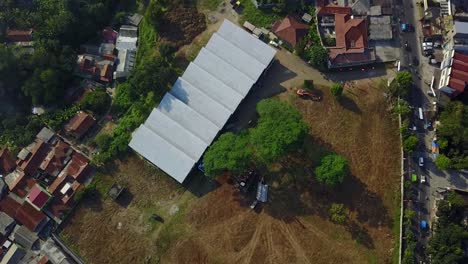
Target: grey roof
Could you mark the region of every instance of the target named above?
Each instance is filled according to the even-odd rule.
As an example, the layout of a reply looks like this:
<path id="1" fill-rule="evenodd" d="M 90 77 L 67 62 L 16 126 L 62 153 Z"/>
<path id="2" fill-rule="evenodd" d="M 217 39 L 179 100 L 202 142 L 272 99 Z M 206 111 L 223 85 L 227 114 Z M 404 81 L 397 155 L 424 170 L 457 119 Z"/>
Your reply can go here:
<path id="1" fill-rule="evenodd" d="M 370 8 L 369 15 L 372 16 L 378 16 L 382 15 L 382 10 L 381 6 L 377 5 L 378 6 L 371 6 Z"/>
<path id="2" fill-rule="evenodd" d="M 13 244 L 8 250 L 6 254 L 4 256 L 1 261 L 1 264 L 15 264 L 20 263 L 20 260 L 22 260 L 26 254 L 26 251 L 19 247 L 18 246 L 17 244 Z"/>
<path id="3" fill-rule="evenodd" d="M 124 37 L 130 37 L 134 38 L 138 37 L 138 28 L 134 26 L 124 25 L 122 25 L 119 30 L 119 36 Z"/>
<path id="4" fill-rule="evenodd" d="M 393 38 L 393 35 L 391 21 L 391 17 L 389 16 L 379 16 L 377 17 L 370 17 L 369 34 L 369 39 L 374 40 L 388 40 Z"/>
<path id="5" fill-rule="evenodd" d="M 163 98 L 158 107 L 154 109 L 146 121 L 134 133 L 129 145 L 141 155 L 167 173 L 179 182 L 183 182 L 193 167 L 236 109 L 239 104 L 248 93 L 275 56 L 276 51 L 250 34 L 226 19 L 218 30 L 211 38 L 205 47 L 200 52 L 197 57 L 188 67 L 182 76 L 178 78 L 173 87 Z"/>
<path id="6" fill-rule="evenodd" d="M 455 26 L 455 32 L 458 34 L 468 34 L 468 22 L 455 21 L 454 28 Z"/>
<path id="7" fill-rule="evenodd" d="M 143 17 L 142 15 L 135 13 L 136 14 L 128 15 L 126 18 L 126 23 L 134 26 L 138 26 L 140 23 Z"/>
<path id="8" fill-rule="evenodd" d="M 49 142 L 52 137 L 54 136 L 54 132 L 46 127 L 43 127 L 39 133 L 38 133 L 36 137 L 41 140 L 45 142 Z"/>
<path id="9" fill-rule="evenodd" d="M 368 13 L 370 10 L 370 0 L 356 0 L 352 5 L 351 7 L 354 14 L 358 14 L 363 15 L 368 14 Z"/>
<path id="10" fill-rule="evenodd" d="M 20 226 L 15 230 L 14 235 L 14 241 L 23 247 L 27 249 L 31 249 L 34 244 L 38 239 L 37 235 L 29 230 L 25 227 L 24 226 Z"/>
<path id="11" fill-rule="evenodd" d="M 14 219 L 9 216 L 5 213 L 4 212 L 0 212 L 0 233 L 4 235 L 6 235 L 6 234 L 11 227 L 15 222 Z"/>

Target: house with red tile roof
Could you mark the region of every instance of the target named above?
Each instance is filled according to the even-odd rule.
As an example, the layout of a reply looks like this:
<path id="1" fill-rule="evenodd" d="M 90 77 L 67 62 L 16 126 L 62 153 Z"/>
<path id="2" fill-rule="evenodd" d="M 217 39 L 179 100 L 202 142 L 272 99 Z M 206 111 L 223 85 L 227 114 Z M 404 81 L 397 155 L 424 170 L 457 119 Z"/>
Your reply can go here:
<path id="1" fill-rule="evenodd" d="M 78 139 L 82 138 L 96 122 L 95 118 L 89 114 L 83 111 L 79 111 L 73 118 L 69 120 L 69 121 L 64 127 L 65 132 L 70 135 Z"/>
<path id="2" fill-rule="evenodd" d="M 31 204 L 32 206 L 38 210 L 40 210 L 47 204 L 51 197 L 51 195 L 41 187 L 39 185 L 35 184 L 31 189 L 25 200 Z"/>
<path id="3" fill-rule="evenodd" d="M 455 51 L 456 50 L 449 50 L 444 52 L 444 58 L 441 64 L 441 71 L 439 81 L 439 89 L 450 97 L 454 98 L 465 92 L 468 85 L 468 55 L 463 54 Z"/>
<path id="4" fill-rule="evenodd" d="M 56 177 L 64 167 L 69 160 L 73 151 L 70 146 L 66 143 L 60 140 L 58 140 L 47 155 L 40 165 L 40 169 L 46 173 L 52 176 Z"/>
<path id="5" fill-rule="evenodd" d="M 11 156 L 7 148 L 2 150 L 0 150 L 0 175 L 5 175 L 11 172 L 15 169 L 16 165 L 15 161 L 14 160 Z"/>
<path id="6" fill-rule="evenodd" d="M 376 60 L 375 50 L 369 47 L 368 38 L 368 24 L 366 18 L 357 18 L 352 15 L 352 9 L 349 7 L 343 7 L 332 3 L 328 5 L 328 1 L 319 1 L 317 4 L 317 14 L 320 26 L 323 18 L 327 18 L 325 23 L 328 32 L 333 32 L 333 36 L 335 39 L 335 46 L 331 46 L 327 47 L 329 54 L 329 68 L 334 68 L 349 67 L 374 63 Z"/>
<path id="7" fill-rule="evenodd" d="M 45 158 L 50 148 L 46 143 L 41 140 L 37 139 L 33 143 L 27 147 L 22 149 L 18 155 L 17 165 L 19 170 L 23 171 L 27 176 L 35 176 L 37 173 L 40 166 L 42 162 Z"/>
<path id="8" fill-rule="evenodd" d="M 72 198 L 76 192 L 92 171 L 92 168 L 90 164 L 88 159 L 79 153 L 74 153 L 74 154 L 71 160 L 64 169 L 50 186 L 49 185 L 48 191 L 55 196 L 54 204 L 57 200 L 60 204 L 66 205 L 74 200 Z"/>
<path id="9" fill-rule="evenodd" d="M 118 32 L 114 30 L 110 27 L 107 27 L 102 30 L 101 34 L 103 42 L 106 43 L 115 44 L 116 41 L 118 36 Z"/>
<path id="10" fill-rule="evenodd" d="M 31 29 L 27 30 L 23 30 L 13 29 L 8 28 L 6 31 L 5 37 L 8 43 L 25 47 L 29 47 L 32 46 L 33 42 L 32 43 L 33 37 L 33 30 Z"/>
<path id="11" fill-rule="evenodd" d="M 47 222 L 48 220 L 47 216 L 43 212 L 36 210 L 33 206 L 26 202 L 22 201 L 17 201 L 19 200 L 14 198 L 10 195 L 6 197 L 0 201 L 0 211 L 2 211 L 8 215 L 13 218 L 19 223 L 23 225 L 33 232 L 40 232 Z"/>
<path id="12" fill-rule="evenodd" d="M 272 31 L 277 37 L 285 42 L 290 45 L 290 47 L 294 48 L 298 42 L 302 39 L 308 34 L 309 30 L 309 25 L 301 23 L 297 19 L 289 15 L 281 21 L 278 21 L 273 24 Z"/>

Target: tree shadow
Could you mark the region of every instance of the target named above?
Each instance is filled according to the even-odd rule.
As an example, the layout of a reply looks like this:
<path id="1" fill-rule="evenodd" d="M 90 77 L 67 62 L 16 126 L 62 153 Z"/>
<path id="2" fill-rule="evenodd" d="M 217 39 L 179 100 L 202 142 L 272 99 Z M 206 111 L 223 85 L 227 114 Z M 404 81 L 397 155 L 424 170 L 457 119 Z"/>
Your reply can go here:
<path id="1" fill-rule="evenodd" d="M 342 107 L 346 109 L 355 113 L 360 114 L 362 113 L 359 107 L 356 103 L 354 103 L 356 102 L 346 95 L 342 95 L 338 100 L 338 101 Z"/>
<path id="2" fill-rule="evenodd" d="M 374 244 L 372 239 L 369 234 L 367 229 L 364 227 L 353 221 L 346 226 L 346 230 L 351 234 L 352 238 L 352 239 L 370 249 L 374 249 Z"/>
<path id="3" fill-rule="evenodd" d="M 130 192 L 128 188 L 124 188 L 121 194 L 115 200 L 115 202 L 121 206 L 121 207 L 128 208 L 134 197 L 134 195 Z"/>
<path id="4" fill-rule="evenodd" d="M 196 169 L 194 169 L 182 184 L 185 189 L 190 192 L 194 195 L 200 198 L 209 193 L 215 190 L 220 187 L 220 183 L 217 181 L 206 176 L 200 171 Z"/>

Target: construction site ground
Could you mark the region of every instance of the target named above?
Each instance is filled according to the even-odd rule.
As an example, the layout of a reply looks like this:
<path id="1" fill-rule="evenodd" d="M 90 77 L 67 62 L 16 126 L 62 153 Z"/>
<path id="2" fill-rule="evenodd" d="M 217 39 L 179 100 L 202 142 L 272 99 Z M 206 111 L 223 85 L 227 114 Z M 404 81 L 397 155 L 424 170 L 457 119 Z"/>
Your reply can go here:
<path id="1" fill-rule="evenodd" d="M 399 142 L 397 122 L 388 110 L 383 91 L 378 84 L 380 79 L 360 80 L 346 86 L 344 96 L 338 101 L 330 95 L 326 86 L 319 87 L 315 92 L 322 94 L 323 100 L 318 102 L 296 98 L 295 91 L 306 77 L 303 73 L 305 69 L 294 69 L 294 81 L 283 82 L 284 91 L 275 97 L 288 101 L 299 109 L 310 126 L 310 134 L 301 150 L 286 157 L 282 162 L 261 171 L 271 186 L 269 201 L 253 210 L 249 208 L 252 198 L 240 196 L 226 176 L 222 176 L 215 185 L 202 182 L 200 175 L 182 186 L 151 165 L 134 155 L 117 164 L 113 171 L 102 178 L 109 182 L 118 182 L 128 187 L 119 201 L 93 196 L 85 199 L 71 217 L 61 234 L 90 263 L 368 263 L 391 263 L 397 238 L 392 230 L 395 225 L 399 188 Z M 350 174 L 341 185 L 333 189 L 321 185 L 314 179 L 313 170 L 322 154 L 331 151 L 347 157 L 350 167 Z M 349 211 L 348 220 L 344 225 L 336 225 L 329 220 L 328 211 L 331 203 L 343 203 Z M 163 223 L 153 220 L 153 213 L 163 218 Z M 289 67 L 284 59 L 280 64 Z"/>

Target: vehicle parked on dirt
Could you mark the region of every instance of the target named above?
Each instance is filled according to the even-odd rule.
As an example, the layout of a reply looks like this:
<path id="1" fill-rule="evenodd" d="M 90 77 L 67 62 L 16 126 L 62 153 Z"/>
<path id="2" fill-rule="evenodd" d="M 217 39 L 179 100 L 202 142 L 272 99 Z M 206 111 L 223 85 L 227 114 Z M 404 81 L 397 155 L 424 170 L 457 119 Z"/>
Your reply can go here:
<path id="1" fill-rule="evenodd" d="M 317 94 L 310 92 L 308 92 L 302 89 L 298 89 L 296 92 L 297 95 L 304 99 L 310 98 L 311 100 L 315 101 L 319 101 L 321 100 L 321 96 Z"/>

